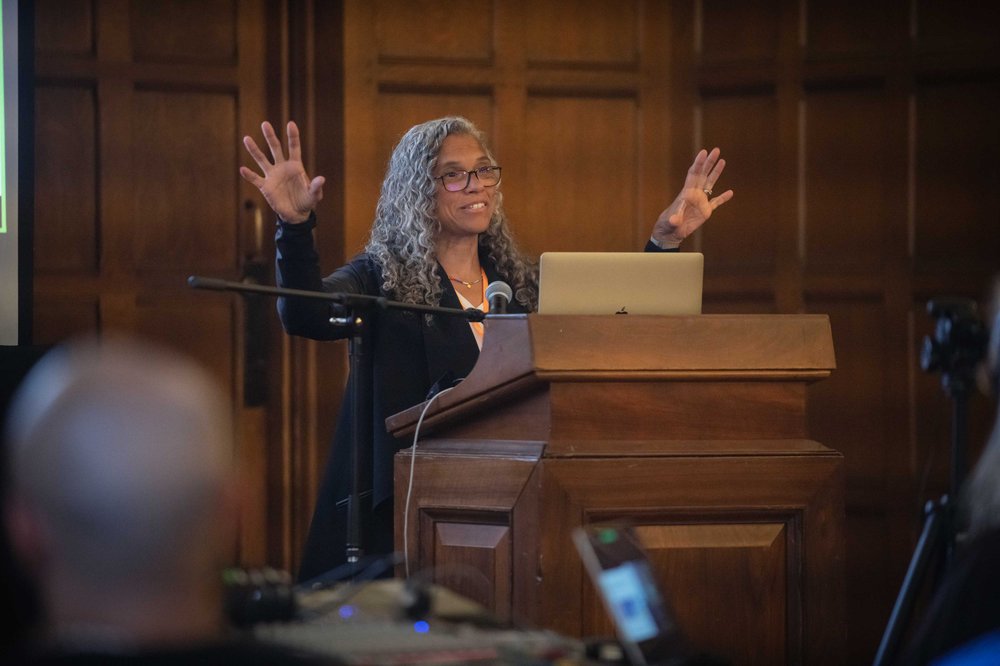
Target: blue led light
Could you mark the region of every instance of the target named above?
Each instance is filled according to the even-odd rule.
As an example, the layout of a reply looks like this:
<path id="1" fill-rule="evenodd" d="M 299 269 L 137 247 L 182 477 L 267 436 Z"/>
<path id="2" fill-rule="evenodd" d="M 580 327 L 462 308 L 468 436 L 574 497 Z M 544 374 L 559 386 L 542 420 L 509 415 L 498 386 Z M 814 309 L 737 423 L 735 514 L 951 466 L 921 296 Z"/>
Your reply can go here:
<path id="1" fill-rule="evenodd" d="M 350 605 L 344 605 L 339 608 L 339 614 L 343 619 L 347 619 L 353 616 L 355 612 L 355 608 Z"/>
<path id="2" fill-rule="evenodd" d="M 430 628 L 428 622 L 420 620 L 422 621 L 416 621 L 413 626 L 415 632 L 420 633 L 428 633 Z"/>

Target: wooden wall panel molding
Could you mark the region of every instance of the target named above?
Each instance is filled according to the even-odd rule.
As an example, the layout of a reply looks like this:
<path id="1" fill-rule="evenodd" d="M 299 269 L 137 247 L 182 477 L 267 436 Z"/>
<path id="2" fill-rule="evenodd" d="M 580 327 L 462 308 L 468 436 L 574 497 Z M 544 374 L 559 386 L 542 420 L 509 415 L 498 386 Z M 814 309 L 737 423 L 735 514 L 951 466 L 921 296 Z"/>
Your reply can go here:
<path id="1" fill-rule="evenodd" d="M 528 67 L 636 69 L 639 64 L 639 36 L 641 28 L 639 19 L 644 2 L 633 0 L 610 3 L 605 0 L 582 0 L 573 4 L 571 12 L 563 4 L 547 2 L 528 2 L 524 4 L 523 20 L 525 53 Z"/>
<path id="2" fill-rule="evenodd" d="M 536 253 L 544 251 L 632 250 L 642 246 L 646 239 L 638 237 L 634 223 L 638 212 L 638 190 L 636 180 L 640 150 L 640 116 L 635 99 L 606 97 L 551 97 L 529 96 L 526 110 L 526 126 L 524 130 L 526 172 L 511 175 L 530 217 L 518 219 L 516 228 L 525 247 Z"/>
<path id="3" fill-rule="evenodd" d="M 887 544 L 898 541 L 898 526 L 894 525 L 902 514 L 886 512 L 884 493 L 860 500 L 857 491 L 853 491 L 854 501 L 848 503 L 847 516 L 846 569 L 848 573 L 848 609 L 853 613 L 861 613 L 864 617 L 879 618 L 879 621 L 862 621 L 848 618 L 849 653 L 873 656 L 885 627 L 884 618 L 888 618 L 906 563 L 899 564 L 893 561 L 900 558 Z"/>
<path id="4" fill-rule="evenodd" d="M 266 38 L 267 77 L 260 82 L 267 87 L 267 109 L 257 118 L 241 116 L 247 123 L 240 130 L 258 135 L 260 121 L 266 118 L 282 127 L 289 118 L 299 123 L 307 171 L 327 176 L 323 203 L 318 207 L 319 227 L 315 236 L 325 269 L 333 269 L 345 255 L 341 229 L 344 217 L 343 180 L 334 176 L 343 174 L 343 68 L 343 3 L 307 0 L 303 2 L 282 1 L 266 3 L 263 22 Z M 321 343 L 285 335 L 276 316 L 267 316 L 274 353 L 270 360 L 270 378 L 267 467 L 271 493 L 267 509 L 269 530 L 266 561 L 295 572 L 300 560 L 328 454 L 346 378 L 346 345 Z M 241 194 L 262 212 L 266 231 L 264 254 L 269 278 L 274 216 L 254 188 L 240 181 Z M 252 164 L 246 155 L 240 153 L 244 164 Z"/>
<path id="5" fill-rule="evenodd" d="M 231 165 L 239 162 L 235 137 L 239 135 L 238 98 L 235 94 L 170 90 L 140 89 L 132 93 L 132 121 L 133 173 L 132 218 L 135 222 L 135 265 L 139 271 L 170 271 L 181 265 L 196 273 L 233 276 L 237 261 L 237 223 L 242 218 L 236 178 Z"/>
<path id="6" fill-rule="evenodd" d="M 136 227 L 127 223 L 134 216 L 133 175 L 135 153 L 130 143 L 134 118 L 132 106 L 133 83 L 127 79 L 97 75 L 98 98 L 99 182 L 101 205 L 98 213 L 101 230 L 101 271 L 103 277 L 121 288 L 132 287 L 135 233 Z"/>
<path id="7" fill-rule="evenodd" d="M 219 354 L 219 350 L 229 349 L 233 344 L 233 332 L 236 316 L 233 299 L 209 297 L 207 302 L 181 286 L 172 291 L 153 291 L 138 295 L 135 314 L 136 324 L 136 333 L 144 338 L 184 350 L 215 376 L 221 386 L 228 388 L 235 386 L 237 369 L 235 359 L 229 354 Z"/>
<path id="8" fill-rule="evenodd" d="M 35 296 L 33 326 L 35 332 L 34 345 L 53 345 L 72 337 L 88 334 L 99 327 L 100 319 L 97 298 L 82 299 L 77 297 Z"/>
<path id="9" fill-rule="evenodd" d="M 378 145 L 376 155 L 378 165 L 387 165 L 391 152 L 404 133 L 414 125 L 429 119 L 449 115 L 460 115 L 469 119 L 490 136 L 495 133 L 494 101 L 488 91 L 455 92 L 433 88 L 420 90 L 380 90 L 380 102 L 377 109 L 377 127 Z M 368 184 L 373 207 L 381 187 L 381 177 L 377 182 Z"/>
<path id="10" fill-rule="evenodd" d="M 35 45 L 37 54 L 59 54 L 80 57 L 94 56 L 96 52 L 95 19 L 94 0 L 35 0 Z"/>
<path id="11" fill-rule="evenodd" d="M 997 106 L 1000 53 L 994 38 L 1000 15 L 993 5 L 958 14 L 929 1 L 842 6 L 792 0 L 764 0 L 748 3 L 693 0 L 672 7 L 672 114 L 677 130 L 722 146 L 727 159 L 726 184 L 737 192 L 726 213 L 706 226 L 695 244 L 706 253 L 705 311 L 767 311 L 766 298 L 776 312 L 826 312 L 831 315 L 839 367 L 830 380 L 810 388 L 810 430 L 845 454 L 848 492 L 850 663 L 870 661 L 912 548 L 923 502 L 939 494 L 947 475 L 946 454 L 930 457 L 947 430 L 937 379 L 922 377 L 918 365 L 919 330 L 927 330 L 925 300 L 945 293 L 983 299 L 1000 250 L 996 164 L 1000 163 L 1000 120 L 989 111 Z M 982 441 L 989 429 L 990 404 L 974 398 L 971 440 Z M 687 161 L 686 152 L 675 146 L 671 154 L 675 170 Z"/>
<path id="12" fill-rule="evenodd" d="M 199 0 L 159 0 L 152 2 L 141 0 L 132 0 L 129 9 L 129 13 L 133 50 L 133 57 L 136 62 L 157 62 L 237 65 L 237 23 L 239 16 L 235 0 L 216 0 L 210 3 Z"/>
<path id="13" fill-rule="evenodd" d="M 344 3 L 344 116 L 344 171 L 352 176 L 344 179 L 344 213 L 343 246 L 348 257 L 364 244 L 372 223 L 377 195 L 372 196 L 372 183 L 381 183 L 386 165 L 377 163 L 377 152 L 380 139 L 377 130 L 378 87 L 381 72 L 378 66 L 376 13 L 374 3 L 358 1 Z M 419 29 L 415 23 L 414 32 L 426 32 Z"/>
<path id="14" fill-rule="evenodd" d="M 878 145 L 884 135 L 885 99 L 882 90 L 850 89 L 808 94 L 804 99 L 806 120 L 804 143 L 805 161 L 803 244 L 805 251 L 804 266 L 807 276 L 814 272 L 843 274 L 860 272 L 881 275 L 885 259 L 884 219 L 889 213 L 887 198 L 895 195 L 886 182 L 886 154 L 882 151 L 872 151 L 871 146 Z M 904 210 L 896 210 L 895 214 L 902 215 Z"/>
<path id="15" fill-rule="evenodd" d="M 695 43 L 695 50 L 703 62 L 724 63 L 749 62 L 760 63 L 775 60 L 778 56 L 779 37 L 782 26 L 781 21 L 783 8 L 791 4 L 786 0 L 753 0 L 747 3 L 736 0 L 694 0 L 695 11 L 693 28 Z"/>
<path id="16" fill-rule="evenodd" d="M 36 334 L 38 341 L 57 342 L 74 333 L 133 335 L 166 344 L 194 357 L 208 367 L 230 393 L 235 427 L 246 447 L 236 451 L 237 458 L 260 457 L 268 415 L 243 409 L 243 316 L 238 300 L 230 296 L 209 296 L 189 290 L 183 279 L 192 272 L 239 279 L 254 230 L 243 226 L 253 216 L 242 207 L 253 187 L 238 185 L 240 129 L 258 124 L 264 113 L 263 3 L 259 0 L 139 2 L 100 0 L 92 3 L 44 2 L 35 7 L 37 24 L 41 27 L 36 73 L 37 100 L 36 185 Z M 270 527 L 260 522 L 261 508 L 255 505 L 242 522 L 240 564 L 261 564 Z M 270 500 L 271 479 L 255 477 L 251 494 Z M 73 298 L 84 306 L 66 309 L 65 298 Z M 68 38 L 67 49 L 53 42 Z"/>
<path id="17" fill-rule="evenodd" d="M 871 332 L 885 330 L 884 304 L 879 300 L 846 299 L 808 302 L 809 311 L 829 314 L 838 356 L 838 368 L 828 379 L 809 388 L 809 433 L 844 455 L 847 478 L 847 500 L 852 501 L 852 490 L 856 487 L 875 489 L 885 487 L 887 467 L 894 452 L 902 453 L 906 447 L 905 427 L 892 427 L 883 420 L 889 397 L 886 392 L 887 375 L 891 371 L 886 365 L 886 339 Z"/>
<path id="18" fill-rule="evenodd" d="M 704 285 L 704 292 L 702 310 L 703 314 L 776 314 L 772 288 L 769 280 L 761 280 L 758 285 L 752 281 L 741 278 L 735 278 L 728 280 L 714 279 L 711 284 Z"/>
<path id="19" fill-rule="evenodd" d="M 404 125 L 462 112 L 483 125 L 505 170 L 505 207 L 523 248 L 533 254 L 556 249 L 635 249 L 643 245 L 652 222 L 674 193 L 662 191 L 668 167 L 662 76 L 667 67 L 665 42 L 667 11 L 661 3 L 637 1 L 629 3 L 582 2 L 570 14 L 558 3 L 503 2 L 460 9 L 457 19 L 433 3 L 418 2 L 400 12 L 395 4 L 348 3 L 345 7 L 346 168 L 360 178 L 346 187 L 346 247 L 359 249 L 368 233 L 389 146 L 393 146 Z M 558 206 L 553 206 L 550 193 L 557 188 L 563 192 Z M 575 164 L 573 178 L 565 178 L 562 164 Z M 463 10 L 475 18 L 461 22 Z M 455 31 L 441 28 L 461 24 Z"/>
<path id="20" fill-rule="evenodd" d="M 884 2 L 833 4 L 806 0 L 805 23 L 805 57 L 819 59 L 874 57 L 883 56 L 887 47 L 886 35 L 893 27 L 890 23 L 891 11 Z"/>
<path id="21" fill-rule="evenodd" d="M 1000 252 L 1000 223 L 997 212 L 1000 208 L 1000 194 L 995 186 L 1000 176 L 996 156 L 1000 154 L 1000 124 L 996 119 L 995 109 L 1000 105 L 1000 91 L 995 78 L 991 81 L 919 86 L 915 92 L 916 133 L 914 191 L 915 220 L 913 257 L 915 273 L 932 274 L 957 270 L 981 275 L 997 269 Z"/>
<path id="22" fill-rule="evenodd" d="M 380 62 L 419 62 L 456 64 L 463 63 L 489 64 L 493 55 L 494 15 L 491 1 L 473 3 L 450 3 L 431 0 L 412 0 L 405 2 L 390 0 L 378 0 L 375 4 L 374 15 L 377 54 Z"/>
<path id="23" fill-rule="evenodd" d="M 778 152 L 777 99 L 772 95 L 730 95 L 706 97 L 697 111 L 701 123 L 692 142 L 697 146 L 690 153 L 702 147 L 722 147 L 727 166 L 719 185 L 725 188 L 733 188 L 738 198 L 736 206 L 713 219 L 699 233 L 695 246 L 706 255 L 706 276 L 738 273 L 742 278 L 754 275 L 770 275 L 774 270 L 778 249 L 775 243 L 775 196 L 778 190 L 780 157 Z"/>
<path id="24" fill-rule="evenodd" d="M 99 249 L 100 228 L 98 219 L 99 195 L 97 184 L 97 101 L 95 88 L 85 82 L 73 86 L 38 83 L 35 92 L 35 141 L 37 153 L 48 158 L 35 160 L 35 188 L 42 196 L 35 196 L 34 267 L 36 273 L 66 273 L 96 275 L 100 258 Z"/>
<path id="25" fill-rule="evenodd" d="M 919 53 L 932 53 L 989 54 L 995 62 L 997 57 L 996 38 L 997 19 L 996 7 L 988 4 L 972 5 L 962 12 L 949 11 L 953 9 L 932 0 L 915 0 L 913 13 L 914 41 Z"/>

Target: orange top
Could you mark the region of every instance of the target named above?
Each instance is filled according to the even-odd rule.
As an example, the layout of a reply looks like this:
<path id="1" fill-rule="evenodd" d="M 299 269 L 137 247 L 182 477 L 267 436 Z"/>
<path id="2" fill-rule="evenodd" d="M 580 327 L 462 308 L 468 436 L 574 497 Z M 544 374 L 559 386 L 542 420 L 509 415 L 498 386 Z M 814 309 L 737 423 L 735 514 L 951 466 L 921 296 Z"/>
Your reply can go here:
<path id="1" fill-rule="evenodd" d="M 481 270 L 482 299 L 480 305 L 474 305 L 468 300 L 455 288 L 456 295 L 457 295 L 461 306 L 465 309 L 479 309 L 485 313 L 489 313 L 489 305 L 485 298 L 485 293 L 488 282 L 484 271 Z M 480 351 L 483 345 L 484 329 L 484 324 L 481 322 L 469 322 L 469 323 Z"/>

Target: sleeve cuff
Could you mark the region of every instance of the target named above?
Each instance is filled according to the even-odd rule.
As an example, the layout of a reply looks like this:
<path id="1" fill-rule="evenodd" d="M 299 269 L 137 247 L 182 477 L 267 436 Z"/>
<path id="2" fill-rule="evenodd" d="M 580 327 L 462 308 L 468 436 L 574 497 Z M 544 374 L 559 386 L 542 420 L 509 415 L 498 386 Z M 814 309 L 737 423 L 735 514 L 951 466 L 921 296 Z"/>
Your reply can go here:
<path id="1" fill-rule="evenodd" d="M 663 247 L 658 241 L 651 236 L 644 249 L 647 252 L 678 252 L 680 247 Z"/>
<path id="2" fill-rule="evenodd" d="M 276 224 L 284 234 L 291 234 L 308 232 L 316 227 L 316 213 L 313 211 L 306 220 L 300 223 L 292 223 L 284 221 L 280 217 L 276 219 Z"/>

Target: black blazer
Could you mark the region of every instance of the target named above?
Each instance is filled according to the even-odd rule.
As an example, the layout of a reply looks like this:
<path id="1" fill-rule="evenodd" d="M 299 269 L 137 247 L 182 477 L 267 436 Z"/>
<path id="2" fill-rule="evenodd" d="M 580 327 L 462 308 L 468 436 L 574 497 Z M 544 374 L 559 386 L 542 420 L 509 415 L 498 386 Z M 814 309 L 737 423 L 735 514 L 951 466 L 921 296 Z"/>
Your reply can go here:
<path id="1" fill-rule="evenodd" d="M 395 310 L 383 310 L 370 317 L 371 342 L 369 360 L 372 369 L 371 404 L 371 448 L 363 447 L 362 456 L 366 501 L 362 502 L 363 544 L 366 555 L 393 552 L 393 457 L 397 450 L 408 447 L 411 442 L 395 440 L 385 429 L 385 418 L 425 400 L 431 387 L 443 380 L 447 385 L 468 375 L 478 358 L 479 350 L 468 322 L 460 318 L 425 315 Z M 299 580 L 314 578 L 345 562 L 346 502 L 350 489 L 350 448 L 355 396 L 349 383 L 340 412 L 331 452 L 299 571 Z M 380 269 L 372 257 L 364 253 L 323 279 L 312 236 L 315 220 L 310 221 L 297 225 L 280 223 L 276 236 L 278 285 L 290 288 L 387 296 L 382 290 Z M 330 305 L 316 299 L 279 299 L 278 310 L 284 329 L 290 334 L 321 340 L 342 339 L 345 332 L 329 324 Z M 445 270 L 437 267 L 442 286 L 441 307 L 461 308 Z M 504 280 L 487 256 L 479 258 L 489 281 Z M 525 313 L 525 308 L 515 301 L 508 304 L 508 313 Z"/>

